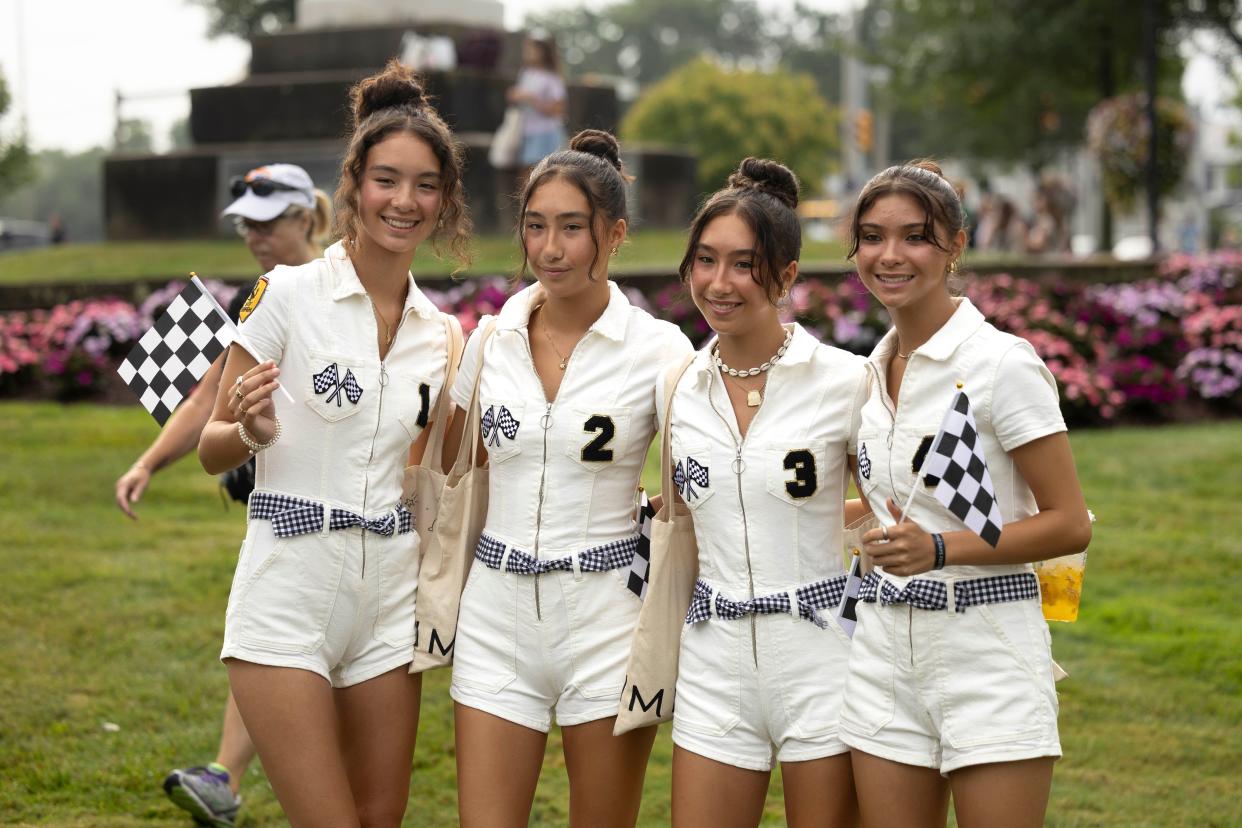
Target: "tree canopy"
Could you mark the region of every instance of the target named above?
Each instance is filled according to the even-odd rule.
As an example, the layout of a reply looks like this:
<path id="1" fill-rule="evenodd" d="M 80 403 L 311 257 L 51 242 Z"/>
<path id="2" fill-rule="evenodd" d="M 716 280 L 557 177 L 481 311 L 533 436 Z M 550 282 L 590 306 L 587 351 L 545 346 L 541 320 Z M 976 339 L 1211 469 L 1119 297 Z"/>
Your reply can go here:
<path id="1" fill-rule="evenodd" d="M 778 69 L 771 71 L 729 69 L 702 57 L 681 67 L 647 90 L 630 109 L 621 125 L 622 138 L 688 146 L 698 153 L 699 185 L 704 192 L 718 189 L 746 155 L 768 157 L 786 164 L 798 175 L 806 192 L 817 192 L 837 150 L 837 118 L 819 94 L 811 77 Z"/>
<path id="2" fill-rule="evenodd" d="M 30 152 L 26 143 L 24 134 L 19 133 L 15 137 L 6 139 L 4 135 L 0 133 L 0 192 L 10 191 L 29 179 L 33 171 L 31 161 Z M 4 115 L 10 106 L 11 98 L 4 76 L 0 72 L 0 118 Z"/>
<path id="3" fill-rule="evenodd" d="M 206 8 L 210 14 L 209 36 L 232 35 L 246 39 L 256 35 L 270 33 L 295 20 L 296 0 L 187 0 L 195 5 Z"/>

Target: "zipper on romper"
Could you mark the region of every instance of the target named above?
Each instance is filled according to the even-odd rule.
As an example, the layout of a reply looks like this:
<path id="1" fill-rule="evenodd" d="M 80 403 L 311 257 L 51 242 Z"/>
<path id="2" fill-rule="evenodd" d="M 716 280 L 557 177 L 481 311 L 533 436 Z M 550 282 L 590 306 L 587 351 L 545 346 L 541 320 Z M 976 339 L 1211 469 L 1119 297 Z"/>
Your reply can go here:
<path id="1" fill-rule="evenodd" d="M 362 515 L 365 521 L 367 517 L 367 500 L 369 489 L 369 476 L 375 453 L 375 445 L 381 422 L 383 397 L 384 389 L 388 383 L 389 379 L 386 368 L 386 356 L 379 359 L 379 388 L 376 411 L 375 426 L 372 437 L 367 463 L 364 469 L 364 485 L 362 503 Z M 361 532 L 361 546 L 362 556 L 360 577 L 365 579 L 366 565 L 366 541 L 367 531 L 364 526 Z M 375 333 L 371 341 L 375 343 L 377 357 L 379 356 L 378 335 L 378 326 L 375 325 L 373 316 L 372 321 Z M 389 344 L 389 354 L 395 346 L 395 337 L 400 334 L 400 320 L 394 338 Z M 373 300 L 368 294 L 368 299 L 374 312 L 375 308 Z"/>
<path id="2" fill-rule="evenodd" d="M 709 402 L 713 410 L 725 426 L 727 431 L 735 439 L 735 456 L 731 464 L 731 469 L 735 475 L 739 505 L 741 512 L 745 558 L 748 578 L 749 597 L 752 601 L 755 597 L 754 579 L 749 542 L 749 533 L 743 494 L 742 475 L 746 467 L 742 455 L 746 437 L 737 435 L 728 421 L 717 408 L 711 396 L 717 373 L 712 371 L 709 389 Z M 757 651 L 757 625 L 756 616 L 752 613 L 749 617 L 753 662 L 758 668 Z M 751 429 L 753 429 L 755 421 L 762 412 L 757 412 L 751 423 Z"/>
<path id="3" fill-rule="evenodd" d="M 527 336 L 523 337 L 523 343 L 526 347 L 530 369 L 533 377 L 545 400 L 545 411 L 539 420 L 542 433 L 542 450 L 541 469 L 537 505 L 534 549 L 532 554 L 538 561 L 543 508 L 546 488 L 548 433 L 552 424 L 552 410 L 556 400 L 548 400 L 543 390 L 543 384 L 534 365 L 533 354 L 530 348 L 528 327 Z M 537 619 L 542 621 L 539 573 L 533 575 L 534 583 L 536 611 Z M 584 334 L 574 346 L 568 359 L 570 361 L 587 334 Z M 568 369 L 561 379 L 557 395 L 557 399 L 568 377 Z"/>

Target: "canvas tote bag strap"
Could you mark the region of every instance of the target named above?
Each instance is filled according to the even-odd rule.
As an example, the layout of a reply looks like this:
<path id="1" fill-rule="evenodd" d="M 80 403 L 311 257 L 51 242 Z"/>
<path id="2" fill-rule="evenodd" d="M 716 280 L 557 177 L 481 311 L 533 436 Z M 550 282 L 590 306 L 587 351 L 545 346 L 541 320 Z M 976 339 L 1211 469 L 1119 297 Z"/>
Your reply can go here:
<path id="1" fill-rule="evenodd" d="M 420 466 L 438 469 L 445 434 L 447 430 L 447 414 L 449 410 L 447 401 L 450 397 L 450 390 L 455 382 L 463 348 L 463 337 L 459 321 L 452 314 L 444 314 L 444 321 L 446 340 L 446 377 L 433 414 L 433 433 L 424 451 Z"/>
<path id="2" fill-rule="evenodd" d="M 477 333 L 481 336 L 479 351 L 479 363 L 474 382 L 470 401 L 467 412 L 467 419 L 456 459 L 450 472 L 450 476 L 459 476 L 475 465 L 477 457 L 477 446 L 479 439 L 481 414 L 478 399 L 481 377 L 483 372 L 485 349 L 488 341 L 496 329 L 497 322 L 494 317 L 485 329 Z"/>
<path id="3" fill-rule="evenodd" d="M 673 397 L 681 379 L 696 357 L 696 352 L 686 356 L 683 362 L 667 376 L 664 401 L 664 412 L 660 458 L 662 507 L 656 519 L 667 521 L 671 520 L 673 514 L 674 500 L 672 485 L 670 431 L 671 433 L 671 413 Z"/>

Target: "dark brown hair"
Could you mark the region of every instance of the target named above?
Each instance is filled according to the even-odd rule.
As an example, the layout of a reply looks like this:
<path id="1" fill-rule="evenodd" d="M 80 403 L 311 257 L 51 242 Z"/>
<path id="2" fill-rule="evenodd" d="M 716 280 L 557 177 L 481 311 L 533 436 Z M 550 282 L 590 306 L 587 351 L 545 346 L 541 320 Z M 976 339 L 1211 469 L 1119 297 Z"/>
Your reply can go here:
<path id="1" fill-rule="evenodd" d="M 578 133 L 570 140 L 569 149 L 555 152 L 541 160 L 531 173 L 520 197 L 518 236 L 523 255 L 519 278 L 526 273 L 528 262 L 525 243 L 525 216 L 531 197 L 540 186 L 558 178 L 566 179 L 581 191 L 589 205 L 589 229 L 594 251 L 589 277 L 595 279 L 594 267 L 600 256 L 597 217 L 602 216 L 607 223 L 629 219 L 625 185 L 634 179 L 624 173 L 618 141 L 611 133 L 589 128 Z"/>
<path id="2" fill-rule="evenodd" d="M 528 41 L 537 49 L 540 59 L 540 68 L 544 69 L 559 75 L 561 73 L 555 41 L 550 35 L 546 37 L 529 37 Z"/>
<path id="3" fill-rule="evenodd" d="M 785 288 L 779 275 L 791 263 L 799 260 L 801 244 L 801 227 L 796 211 L 799 198 L 799 183 L 793 172 L 779 162 L 747 156 L 729 178 L 726 186 L 708 198 L 693 219 L 685 253 L 678 269 L 683 282 L 689 278 L 702 233 L 711 221 L 722 215 L 736 214 L 750 227 L 755 237 L 756 255 L 751 274 L 753 281 L 763 288 L 770 302 L 776 304 Z"/>
<path id="4" fill-rule="evenodd" d="M 442 204 L 436 227 L 431 236 L 436 253 L 440 254 L 442 244 L 447 242 L 454 256 L 463 267 L 470 262 L 469 243 L 471 224 L 462 182 L 463 150 L 446 124 L 428 101 L 419 78 L 412 69 L 393 58 L 382 71 L 355 84 L 350 93 L 353 126 L 341 170 L 340 181 L 335 194 L 337 234 L 349 245 L 356 243 L 358 214 L 357 201 L 365 160 L 370 149 L 394 132 L 401 131 L 411 133 L 426 143 L 439 161 Z"/>
<path id="5" fill-rule="evenodd" d="M 861 217 L 882 197 L 897 194 L 909 196 L 920 205 L 924 213 L 924 236 L 941 251 L 949 252 L 953 241 L 965 226 L 965 216 L 960 198 L 954 187 L 943 175 L 941 168 L 932 160 L 920 159 L 887 168 L 870 179 L 861 191 L 851 216 L 850 235 L 850 250 L 846 258 L 853 258 L 859 249 Z M 948 239 L 942 240 L 936 232 L 937 223 L 948 233 Z"/>

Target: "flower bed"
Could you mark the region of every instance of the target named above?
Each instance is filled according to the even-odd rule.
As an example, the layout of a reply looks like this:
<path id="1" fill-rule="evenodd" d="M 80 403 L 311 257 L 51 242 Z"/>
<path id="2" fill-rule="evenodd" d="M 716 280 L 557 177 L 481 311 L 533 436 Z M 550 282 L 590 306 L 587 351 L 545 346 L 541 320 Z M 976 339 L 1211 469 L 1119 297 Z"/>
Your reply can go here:
<path id="1" fill-rule="evenodd" d="M 1164 261 L 1158 278 L 1113 285 L 1090 285 L 1067 279 L 1024 279 L 1003 274 L 967 279 L 965 293 L 995 325 L 1029 339 L 1059 382 L 1064 413 L 1072 423 L 1109 423 L 1120 419 L 1156 421 L 1175 419 L 1209 410 L 1228 415 L 1242 411 L 1242 254 L 1222 252 L 1199 257 L 1173 256 Z M 117 363 L 182 285 L 178 282 L 152 295 L 138 309 L 120 300 L 74 301 L 47 311 L 21 311 L 0 315 L 0 397 L 41 395 L 66 399 L 89 397 L 107 386 Z M 796 284 L 786 311 L 822 340 L 858 353 L 867 353 L 888 327 L 888 316 L 852 275 L 833 282 L 816 280 Z M 482 315 L 496 312 L 513 289 L 506 280 L 472 279 L 444 290 L 425 291 L 438 306 L 455 312 L 468 333 Z M 655 283 L 648 293 L 626 287 L 630 300 L 679 326 L 699 345 L 710 333 L 680 284 Z M 230 287 L 208 283 L 223 303 L 228 300 Z"/>

